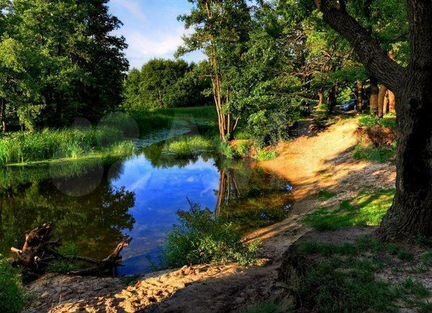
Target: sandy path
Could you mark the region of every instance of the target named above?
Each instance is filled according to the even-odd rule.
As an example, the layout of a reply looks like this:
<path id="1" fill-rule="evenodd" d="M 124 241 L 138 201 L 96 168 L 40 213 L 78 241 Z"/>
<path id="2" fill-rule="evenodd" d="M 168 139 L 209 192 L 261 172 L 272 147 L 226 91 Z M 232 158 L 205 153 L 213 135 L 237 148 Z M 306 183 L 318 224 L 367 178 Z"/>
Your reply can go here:
<path id="1" fill-rule="evenodd" d="M 33 288 L 36 297 L 47 291 L 47 285 L 52 286 L 52 294 L 39 302 L 39 306 L 29 308 L 28 312 L 73 312 L 148 312 L 203 313 L 207 312 L 218 313 L 234 312 L 276 296 L 278 292 L 278 286 L 275 282 L 282 255 L 291 244 L 310 230 L 302 224 L 303 216 L 318 207 L 336 205 L 339 201 L 352 198 L 365 188 L 389 188 L 394 185 L 395 173 L 394 167 L 388 164 L 375 164 L 352 160 L 351 152 L 357 143 L 354 133 L 357 128 L 357 122 L 354 118 L 341 121 L 314 137 L 302 137 L 290 142 L 281 144 L 278 148 L 280 156 L 275 160 L 260 164 L 265 170 L 273 172 L 290 181 L 295 187 L 294 196 L 296 200 L 292 213 L 288 218 L 280 223 L 261 229 L 247 236 L 246 241 L 261 240 L 264 244 L 264 256 L 270 261 L 265 266 L 250 268 L 240 268 L 235 265 L 190 267 L 166 272 L 142 279 L 134 285 L 126 288 L 119 285 L 118 280 L 112 280 L 117 284 L 115 289 L 99 289 L 97 294 L 91 292 L 95 287 L 85 278 L 67 286 L 68 296 L 62 295 L 55 284 L 47 283 L 44 288 Z M 337 196 L 326 202 L 317 199 L 316 194 L 323 189 L 337 193 Z M 83 288 L 90 292 L 81 295 L 74 292 Z"/>

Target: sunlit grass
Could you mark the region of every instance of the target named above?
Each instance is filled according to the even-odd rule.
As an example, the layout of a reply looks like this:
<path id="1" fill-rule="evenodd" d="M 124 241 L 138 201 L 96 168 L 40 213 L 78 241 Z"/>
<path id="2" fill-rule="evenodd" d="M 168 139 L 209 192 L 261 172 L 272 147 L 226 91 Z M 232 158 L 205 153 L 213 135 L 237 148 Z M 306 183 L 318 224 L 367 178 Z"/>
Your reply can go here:
<path id="1" fill-rule="evenodd" d="M 32 133 L 18 132 L 11 135 L 0 140 L 0 165 L 13 164 L 21 164 L 39 161 L 62 159 L 78 159 L 90 155 L 104 155 L 111 154 L 115 155 L 131 153 L 134 148 L 132 143 L 124 140 L 123 132 L 114 128 L 102 127 L 101 128 L 83 129 L 45 130 L 41 132 Z"/>
<path id="2" fill-rule="evenodd" d="M 358 197 L 350 201 L 343 201 L 337 209 L 329 208 L 322 208 L 315 212 L 308 215 L 305 219 L 306 224 L 320 231 L 334 230 L 356 226 L 378 226 L 390 207 L 394 196 L 394 190 L 388 190 L 375 193 L 363 193 Z"/>
<path id="3" fill-rule="evenodd" d="M 167 144 L 164 151 L 174 154 L 177 158 L 183 158 L 192 156 L 197 155 L 203 152 L 213 151 L 215 148 L 214 143 L 211 139 L 200 136 L 189 136 L 185 137 L 182 137 L 168 143 Z"/>

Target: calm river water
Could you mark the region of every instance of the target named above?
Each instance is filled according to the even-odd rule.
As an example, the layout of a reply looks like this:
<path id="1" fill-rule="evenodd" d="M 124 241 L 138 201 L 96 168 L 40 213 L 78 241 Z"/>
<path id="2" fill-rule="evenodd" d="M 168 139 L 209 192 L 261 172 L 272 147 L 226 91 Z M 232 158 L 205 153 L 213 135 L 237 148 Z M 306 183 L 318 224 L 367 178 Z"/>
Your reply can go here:
<path id="1" fill-rule="evenodd" d="M 99 258 L 107 256 L 123 235 L 132 237 L 131 245 L 122 253 L 124 265 L 119 271 L 121 275 L 143 274 L 151 271 L 160 264 L 166 235 L 178 221 L 177 211 L 190 209 L 189 201 L 198 204 L 230 219 L 237 219 L 245 230 L 269 224 L 284 218 L 289 211 L 291 200 L 290 192 L 291 188 L 288 183 L 255 167 L 254 163 L 223 161 L 213 155 L 203 155 L 180 160 L 163 152 L 163 144 L 155 144 L 142 150 L 132 157 L 121 160 L 73 162 L 29 167 L 0 169 L 0 253 L 7 254 L 11 246 L 21 246 L 25 232 L 40 224 L 48 222 L 55 224 L 57 237 L 62 239 L 64 253 L 72 253 Z"/>

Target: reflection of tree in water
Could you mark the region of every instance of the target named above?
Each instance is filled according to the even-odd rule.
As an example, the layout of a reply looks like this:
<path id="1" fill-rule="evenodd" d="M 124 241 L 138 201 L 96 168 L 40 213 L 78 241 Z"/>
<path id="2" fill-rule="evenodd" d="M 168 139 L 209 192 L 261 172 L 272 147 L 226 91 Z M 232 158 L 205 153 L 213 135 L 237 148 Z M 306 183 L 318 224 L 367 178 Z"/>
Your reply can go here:
<path id="1" fill-rule="evenodd" d="M 143 153 L 147 159 L 151 162 L 152 166 L 156 168 L 166 168 L 177 167 L 182 168 L 193 163 L 197 162 L 200 158 L 206 161 L 214 158 L 214 154 L 210 153 L 202 153 L 185 157 L 180 158 L 175 155 L 164 150 L 165 142 L 160 144 L 155 144 L 148 147 L 143 150 Z"/>
<path id="2" fill-rule="evenodd" d="M 220 217 L 236 224 L 241 230 L 247 230 L 268 225 L 281 220 L 285 218 L 288 213 L 291 206 L 292 200 L 288 183 L 262 170 L 255 168 L 253 164 L 249 164 L 245 162 L 224 162 L 219 164 L 220 172 L 219 188 L 216 192 L 217 200 L 216 214 Z"/>
<path id="3" fill-rule="evenodd" d="M 103 257 L 109 254 L 122 236 L 122 230 L 132 229 L 135 220 L 127 211 L 135 205 L 135 195 L 123 189 L 114 188 L 107 177 L 107 172 L 105 168 L 101 182 L 92 193 L 79 197 L 72 197 L 59 190 L 52 180 L 44 177 L 43 173 L 27 173 L 33 178 L 33 182 L 19 183 L 12 183 L 8 185 L 1 185 L 0 190 L 0 252 L 7 252 L 11 246 L 19 246 L 25 232 L 43 223 L 49 222 L 54 224 L 56 228 L 56 235 L 63 240 L 64 246 L 72 247 L 77 250 L 80 254 L 95 257 Z M 122 167 L 110 170 L 110 176 L 116 176 Z M 73 178 L 78 185 L 81 174 Z M 87 169 L 84 174 L 91 175 L 93 170 Z M 66 184 L 67 178 L 56 177 L 56 179 L 62 179 Z"/>

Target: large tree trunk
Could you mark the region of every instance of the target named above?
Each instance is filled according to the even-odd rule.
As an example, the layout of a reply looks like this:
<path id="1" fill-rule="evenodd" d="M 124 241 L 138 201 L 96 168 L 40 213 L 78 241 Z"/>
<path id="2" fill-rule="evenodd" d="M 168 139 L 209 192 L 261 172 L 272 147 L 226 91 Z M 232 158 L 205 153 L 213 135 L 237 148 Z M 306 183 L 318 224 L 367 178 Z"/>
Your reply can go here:
<path id="1" fill-rule="evenodd" d="M 408 69 L 404 69 L 392 60 L 376 40 L 371 37 L 370 33 L 348 14 L 345 8 L 345 1 L 316 0 L 317 7 L 323 12 L 324 20 L 349 41 L 357 53 L 359 58 L 369 72 L 396 94 L 399 140 L 397 160 L 397 171 L 396 194 L 392 207 L 383 221 L 379 231 L 382 238 L 387 240 L 412 239 L 418 236 L 432 237 L 432 83 L 432 25 L 431 21 L 432 11 L 432 0 L 407 0 L 409 15 L 411 58 Z"/>
<path id="2" fill-rule="evenodd" d="M 370 113 L 376 116 L 377 114 L 378 116 L 378 98 L 379 90 L 377 81 L 375 78 L 371 78 L 370 81 Z"/>
<path id="3" fill-rule="evenodd" d="M 389 213 L 382 222 L 380 233 L 384 239 L 400 239 L 418 236 L 432 236 L 432 122 L 432 75 L 428 75 L 429 77 L 421 83 L 416 79 L 417 83 L 411 82 L 410 87 L 400 98 L 400 102 L 408 105 L 398 110 L 397 115 L 400 134 L 398 144 L 396 196 Z"/>

